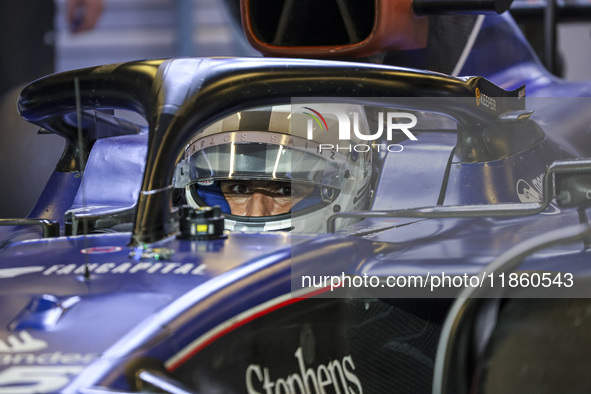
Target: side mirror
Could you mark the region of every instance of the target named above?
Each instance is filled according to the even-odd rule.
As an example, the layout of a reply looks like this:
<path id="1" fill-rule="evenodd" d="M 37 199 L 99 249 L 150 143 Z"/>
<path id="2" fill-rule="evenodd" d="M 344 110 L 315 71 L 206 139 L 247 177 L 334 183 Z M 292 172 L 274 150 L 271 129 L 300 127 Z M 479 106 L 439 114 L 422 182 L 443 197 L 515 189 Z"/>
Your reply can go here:
<path id="1" fill-rule="evenodd" d="M 428 32 L 428 18 L 421 15 L 430 15 L 476 13 L 501 13 L 509 9 L 512 0 L 316 0 L 240 0 L 241 6 L 242 23 L 246 36 L 253 47 L 265 56 L 321 58 L 358 58 L 395 50 L 411 50 L 426 47 Z"/>
<path id="2" fill-rule="evenodd" d="M 242 23 L 247 37 L 253 47 L 266 56 L 327 58 L 346 57 L 362 57 L 390 50 L 406 50 L 422 48 L 426 45 L 428 21 L 426 17 L 418 17 L 412 12 L 410 0 L 324 0 L 320 1 L 286 0 L 241 0 Z"/>

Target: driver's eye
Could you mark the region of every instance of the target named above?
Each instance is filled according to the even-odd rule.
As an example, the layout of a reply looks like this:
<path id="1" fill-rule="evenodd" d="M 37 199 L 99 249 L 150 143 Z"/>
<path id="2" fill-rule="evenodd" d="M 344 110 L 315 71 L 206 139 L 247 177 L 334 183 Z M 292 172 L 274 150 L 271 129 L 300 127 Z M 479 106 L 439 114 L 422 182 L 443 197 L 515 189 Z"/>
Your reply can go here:
<path id="1" fill-rule="evenodd" d="M 239 183 L 237 184 L 231 185 L 229 189 L 232 194 L 237 195 L 243 195 L 247 194 L 250 190 L 245 184 Z"/>
<path id="2" fill-rule="evenodd" d="M 283 196 L 291 196 L 292 192 L 292 189 L 290 185 L 284 185 L 286 186 L 282 186 L 276 189 L 275 193 L 280 195 Z"/>

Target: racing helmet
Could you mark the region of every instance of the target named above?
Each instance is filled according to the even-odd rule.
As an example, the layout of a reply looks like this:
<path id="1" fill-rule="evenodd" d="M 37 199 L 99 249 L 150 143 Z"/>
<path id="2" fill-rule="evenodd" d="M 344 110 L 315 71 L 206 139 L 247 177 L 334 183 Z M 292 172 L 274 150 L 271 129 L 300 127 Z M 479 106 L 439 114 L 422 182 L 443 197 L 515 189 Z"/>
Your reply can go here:
<path id="1" fill-rule="evenodd" d="M 328 218 L 336 212 L 368 209 L 370 196 L 371 152 L 365 147 L 358 149 L 356 134 L 368 134 L 369 128 L 362 106 L 345 104 L 311 104 L 307 105 L 285 105 L 250 109 L 230 115 L 204 129 L 189 142 L 175 173 L 175 187 L 185 187 L 186 202 L 194 208 L 219 205 L 225 217 L 225 229 L 232 231 L 269 231 L 326 232 Z M 268 210 L 262 214 L 238 209 L 232 203 L 236 197 L 259 191 L 267 194 L 283 209 Z M 340 140 L 339 119 L 355 119 L 355 132 L 351 138 Z M 351 219 L 339 219 L 336 224 L 341 227 L 355 221 Z M 346 120 L 345 127 L 352 129 Z M 286 197 L 291 201 L 285 205 Z"/>

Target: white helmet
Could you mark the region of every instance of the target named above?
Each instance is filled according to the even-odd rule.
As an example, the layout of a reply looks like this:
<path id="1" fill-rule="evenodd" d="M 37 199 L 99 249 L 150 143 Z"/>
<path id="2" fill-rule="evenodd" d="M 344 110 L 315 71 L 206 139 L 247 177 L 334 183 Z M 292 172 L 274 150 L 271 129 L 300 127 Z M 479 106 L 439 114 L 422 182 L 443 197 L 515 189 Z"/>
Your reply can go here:
<path id="1" fill-rule="evenodd" d="M 287 105 L 257 108 L 240 112 L 227 117 L 209 126 L 190 141 L 175 174 L 175 187 L 185 187 L 187 202 L 194 207 L 219 205 L 225 217 L 226 230 L 241 231 L 271 231 L 282 230 L 302 232 L 326 232 L 328 218 L 336 212 L 364 210 L 369 207 L 371 168 L 371 150 L 358 149 L 356 134 L 369 134 L 369 129 L 363 108 L 359 105 L 337 104 L 311 104 L 307 105 Z M 253 181 L 283 185 L 282 191 L 291 196 L 292 203 L 286 211 L 272 216 L 249 216 L 232 212 L 226 192 L 221 190 L 229 183 Z M 352 137 L 346 140 L 339 140 L 339 120 L 346 116 L 354 121 Z M 342 219 L 336 222 L 342 227 L 355 221 Z"/>

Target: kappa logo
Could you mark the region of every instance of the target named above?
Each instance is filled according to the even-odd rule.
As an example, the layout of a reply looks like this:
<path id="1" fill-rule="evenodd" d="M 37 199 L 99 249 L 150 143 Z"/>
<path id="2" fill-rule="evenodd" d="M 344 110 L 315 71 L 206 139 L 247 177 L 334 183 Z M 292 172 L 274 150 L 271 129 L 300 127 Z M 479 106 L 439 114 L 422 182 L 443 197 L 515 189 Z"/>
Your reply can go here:
<path id="1" fill-rule="evenodd" d="M 519 200 L 523 203 L 535 203 L 543 201 L 543 174 L 540 175 L 531 180 L 531 184 L 523 179 L 519 179 L 516 184 L 516 190 Z M 552 215 L 560 213 L 561 211 L 556 205 L 555 203 L 551 202 L 548 207 L 545 211 L 541 212 L 541 214 Z"/>
<path id="2" fill-rule="evenodd" d="M 33 338 L 27 331 L 23 331 L 16 335 L 9 335 L 5 340 L 0 339 L 0 353 L 17 353 L 32 352 L 48 348 L 48 343 L 42 340 Z"/>

